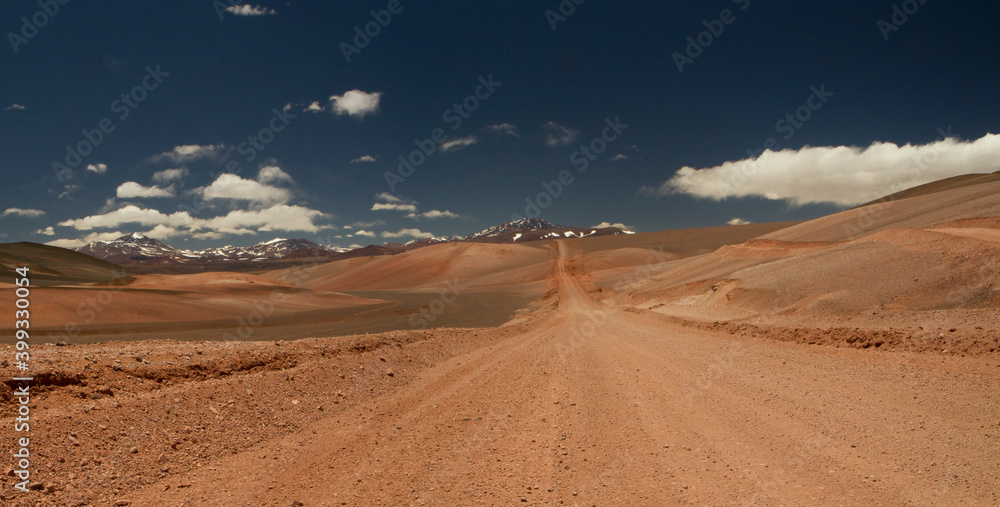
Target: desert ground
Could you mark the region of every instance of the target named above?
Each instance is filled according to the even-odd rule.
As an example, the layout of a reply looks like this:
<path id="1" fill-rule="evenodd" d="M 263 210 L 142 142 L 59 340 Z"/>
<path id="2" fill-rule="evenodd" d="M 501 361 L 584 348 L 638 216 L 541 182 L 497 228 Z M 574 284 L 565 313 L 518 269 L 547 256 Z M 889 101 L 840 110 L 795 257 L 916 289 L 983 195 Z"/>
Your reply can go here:
<path id="1" fill-rule="evenodd" d="M 999 505 L 1000 489 L 1000 174 L 946 180 L 809 222 L 719 227 L 519 244 L 440 244 L 392 256 L 362 257 L 254 273 L 135 274 L 41 248 L 3 246 L 3 264 L 31 263 L 42 284 L 33 291 L 32 493 L 14 492 L 12 472 L 3 475 L 0 503 L 7 505 L 678 505 Z M 12 455 L 14 398 L 9 384 L 0 387 L 0 453 Z M 0 307 L 13 308 L 13 285 L 0 285 Z M 0 352 L 13 358 L 9 339 Z"/>

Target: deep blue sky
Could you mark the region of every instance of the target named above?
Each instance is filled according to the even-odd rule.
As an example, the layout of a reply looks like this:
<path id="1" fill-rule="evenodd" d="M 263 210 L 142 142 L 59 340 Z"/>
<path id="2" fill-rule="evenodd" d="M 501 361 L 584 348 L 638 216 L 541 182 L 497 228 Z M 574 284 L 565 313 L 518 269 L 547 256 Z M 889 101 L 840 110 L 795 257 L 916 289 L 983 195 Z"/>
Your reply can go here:
<path id="1" fill-rule="evenodd" d="M 266 13 L 256 16 L 219 15 L 211 2 L 83 1 L 70 1 L 15 52 L 9 34 L 0 48 L 0 165 L 4 174 L 0 226 L 6 241 L 34 241 L 68 245 L 120 232 L 150 232 L 153 222 L 124 222 L 122 208 L 148 216 L 181 213 L 154 233 L 173 245 L 198 248 L 223 244 L 250 244 L 275 237 L 302 237 L 342 246 L 414 239 L 417 231 L 439 235 L 468 234 L 525 213 L 525 197 L 535 198 L 562 171 L 571 170 L 575 180 L 540 215 L 551 222 L 583 226 L 606 222 L 627 224 L 639 231 L 721 225 L 736 217 L 755 222 L 807 219 L 841 209 L 844 202 L 753 196 L 717 200 L 680 193 L 641 191 L 658 188 L 682 167 L 708 168 L 744 159 L 772 136 L 785 148 L 934 143 L 943 127 L 967 142 L 1000 131 L 999 6 L 994 2 L 961 3 L 929 0 L 885 40 L 877 21 L 891 21 L 894 2 L 776 2 L 719 0 L 693 3 L 587 0 L 553 30 L 545 11 L 559 11 L 560 1 L 401 2 L 402 9 L 348 64 L 341 48 L 388 1 L 340 2 L 300 1 L 253 3 Z M 452 140 L 475 136 L 476 143 L 444 153 L 439 149 L 392 190 L 383 176 L 438 127 Z M 52 162 L 65 162 L 67 144 L 75 146 L 106 117 L 115 127 L 63 182 L 54 177 Z M 581 174 L 570 155 L 602 133 L 606 119 L 617 117 L 629 127 Z M 726 8 L 736 19 L 679 73 L 674 57 Z M 239 143 L 260 131 L 285 106 L 295 117 L 251 163 L 238 150 Z M 503 83 L 454 131 L 441 113 L 477 91 L 479 76 Z M 800 108 L 820 84 L 834 94 L 786 141 L 775 122 Z M 169 73 L 123 120 L 111 103 L 142 82 L 148 65 Z M 6 1 L 0 7 L 0 32 L 21 34 L 23 21 L 41 11 L 37 1 Z M 378 110 L 363 116 L 335 113 L 331 98 L 353 90 L 379 95 Z M 243 200 L 208 190 L 230 159 L 239 162 L 239 173 L 226 180 L 273 196 Z M 155 157 L 179 146 L 217 146 L 200 159 Z M 407 211 L 371 209 L 378 203 L 415 206 L 417 214 L 446 210 L 460 217 L 406 217 Z M 174 197 L 117 197 L 127 181 Z M 580 132 L 569 144 L 547 143 L 555 125 Z M 489 125 L 516 125 L 518 137 L 491 132 Z M 182 168 L 174 180 L 153 181 L 154 172 Z M 262 166 L 281 167 L 268 178 L 257 176 Z M 314 100 L 324 111 L 302 112 Z M 376 235 L 348 238 L 360 229 Z M 786 179 L 812 179 L 806 171 Z M 366 154 L 376 161 L 351 163 Z"/>

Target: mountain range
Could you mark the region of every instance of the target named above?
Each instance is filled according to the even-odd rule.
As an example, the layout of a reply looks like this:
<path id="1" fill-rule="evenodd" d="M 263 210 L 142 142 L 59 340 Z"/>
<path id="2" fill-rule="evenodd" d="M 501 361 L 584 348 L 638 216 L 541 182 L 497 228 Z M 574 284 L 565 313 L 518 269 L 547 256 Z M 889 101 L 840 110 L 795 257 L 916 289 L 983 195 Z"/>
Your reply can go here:
<path id="1" fill-rule="evenodd" d="M 135 267 L 146 267 L 211 264 L 216 263 L 262 263 L 289 259 L 326 258 L 330 260 L 350 257 L 393 254 L 438 243 L 451 242 L 519 243 L 550 239 L 629 234 L 634 232 L 616 227 L 594 228 L 583 228 L 558 225 L 536 218 L 524 218 L 491 227 L 468 236 L 426 238 L 403 243 L 389 243 L 352 249 L 319 244 L 305 239 L 293 239 L 277 238 L 244 247 L 230 245 L 202 250 L 191 250 L 176 248 L 156 239 L 136 233 L 127 234 L 111 241 L 97 241 L 75 249 L 81 253 L 122 266 Z"/>

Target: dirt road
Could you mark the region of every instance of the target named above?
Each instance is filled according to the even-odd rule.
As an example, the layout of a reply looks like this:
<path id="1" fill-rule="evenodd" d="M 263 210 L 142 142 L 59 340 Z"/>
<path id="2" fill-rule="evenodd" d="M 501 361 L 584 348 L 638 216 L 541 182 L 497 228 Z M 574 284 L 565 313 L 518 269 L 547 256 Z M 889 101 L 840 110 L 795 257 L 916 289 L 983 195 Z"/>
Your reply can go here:
<path id="1" fill-rule="evenodd" d="M 718 505 L 934 505 L 1000 504 L 1000 369 L 992 360 L 860 351 L 743 339 L 680 327 L 659 315 L 605 307 L 588 296 L 567 243 L 561 243 L 554 257 L 552 283 L 558 290 L 558 303 L 532 316 L 528 330 L 426 368 L 415 380 L 302 430 L 182 475 L 172 475 L 126 498 L 134 505 L 333 505 L 483 504 L 656 505 L 687 503 Z"/>

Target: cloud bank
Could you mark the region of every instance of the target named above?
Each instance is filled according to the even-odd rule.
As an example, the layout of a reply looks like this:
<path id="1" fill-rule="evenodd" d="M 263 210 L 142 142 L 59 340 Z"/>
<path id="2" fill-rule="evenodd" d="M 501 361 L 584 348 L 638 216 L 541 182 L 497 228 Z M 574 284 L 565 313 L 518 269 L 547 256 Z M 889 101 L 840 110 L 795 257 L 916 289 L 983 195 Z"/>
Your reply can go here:
<path id="1" fill-rule="evenodd" d="M 757 158 L 724 163 L 718 166 L 700 169 L 684 166 L 658 187 L 643 187 L 640 192 L 655 195 L 684 194 L 718 201 L 729 198 L 762 197 L 766 199 L 785 201 L 795 206 L 810 204 L 831 204 L 846 207 L 862 204 L 905 189 L 946 178 L 969 173 L 988 173 L 1000 170 L 1000 135 L 988 134 L 976 141 L 962 141 L 950 136 L 925 145 L 905 145 L 877 142 L 866 148 L 841 146 L 833 147 L 805 147 L 798 150 L 766 151 Z"/>

